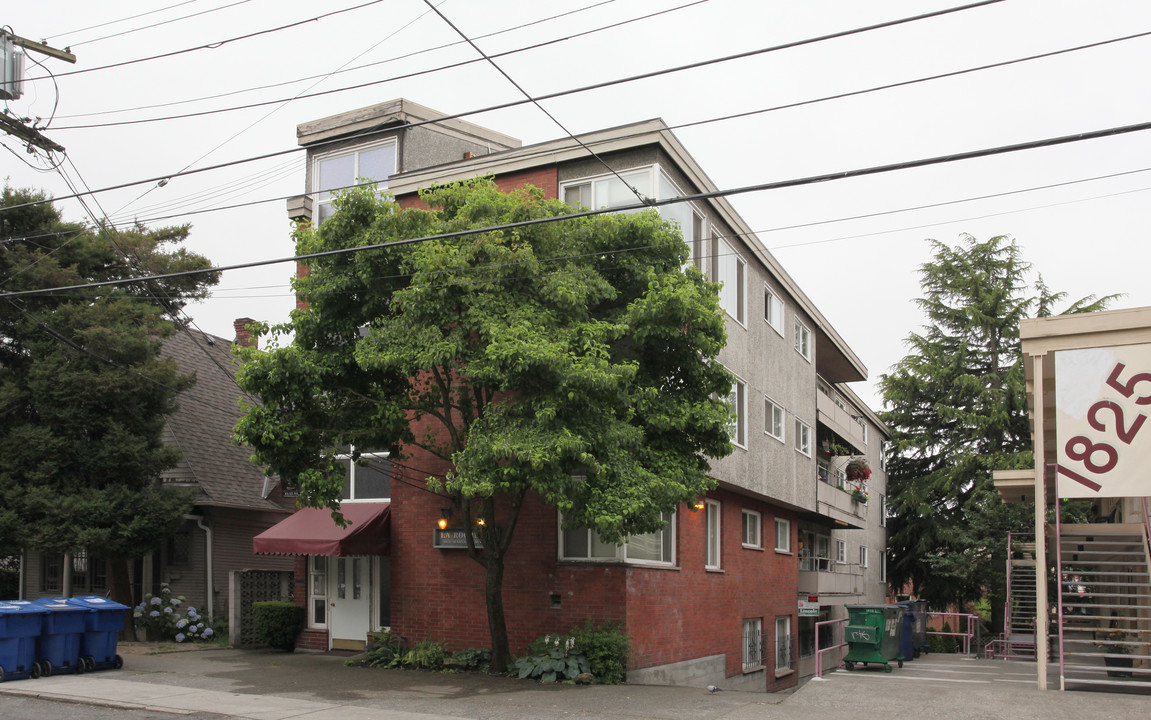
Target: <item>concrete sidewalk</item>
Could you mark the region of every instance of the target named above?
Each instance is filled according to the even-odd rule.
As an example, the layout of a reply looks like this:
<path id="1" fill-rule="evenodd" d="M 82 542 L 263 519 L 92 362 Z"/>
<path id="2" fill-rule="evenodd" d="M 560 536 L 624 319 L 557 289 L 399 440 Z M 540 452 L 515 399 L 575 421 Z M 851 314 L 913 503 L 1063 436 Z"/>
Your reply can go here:
<path id="1" fill-rule="evenodd" d="M 854 720 L 926 717 L 935 720 L 982 720 L 988 718 L 1022 718 L 1038 720 L 1080 720 L 1105 714 L 1110 720 L 1145 719 L 1151 704 L 1146 696 L 1036 690 L 1033 664 L 973 660 L 958 656 L 927 656 L 889 674 L 869 668 L 849 673 L 841 670 L 809 682 L 793 693 L 772 695 L 731 691 L 710 694 L 701 689 L 642 686 L 597 686 L 551 685 L 466 673 L 435 673 L 346 667 L 342 656 L 221 649 L 150 655 L 125 655 L 125 669 L 0 683 L 0 716 L 6 694 L 181 714 L 214 713 L 227 718 L 259 720 L 459 720 L 524 720 L 540 718 L 698 720 L 749 720 L 767 718 L 786 720 Z"/>

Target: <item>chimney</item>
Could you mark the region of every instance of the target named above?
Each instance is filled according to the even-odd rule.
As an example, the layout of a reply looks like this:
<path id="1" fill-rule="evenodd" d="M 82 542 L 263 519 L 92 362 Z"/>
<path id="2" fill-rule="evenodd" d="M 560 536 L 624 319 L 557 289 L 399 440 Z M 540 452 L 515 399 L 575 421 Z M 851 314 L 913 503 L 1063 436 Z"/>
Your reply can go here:
<path id="1" fill-rule="evenodd" d="M 245 317 L 234 320 L 234 326 L 236 334 L 235 343 L 244 347 L 257 347 L 258 343 L 258 338 L 248 327 L 256 322 L 250 318 Z"/>

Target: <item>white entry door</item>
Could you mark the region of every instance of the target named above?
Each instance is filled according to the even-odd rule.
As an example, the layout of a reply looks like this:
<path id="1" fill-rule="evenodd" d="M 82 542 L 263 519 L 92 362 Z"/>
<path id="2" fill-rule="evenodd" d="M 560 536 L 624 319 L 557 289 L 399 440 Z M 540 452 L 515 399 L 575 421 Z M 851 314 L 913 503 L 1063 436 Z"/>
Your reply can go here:
<path id="1" fill-rule="evenodd" d="M 328 599 L 330 608 L 329 621 L 330 644 L 333 649 L 343 649 L 360 650 L 364 647 L 367 635 L 371 629 L 372 589 L 372 563 L 370 557 L 363 556 L 329 557 L 329 590 Z"/>

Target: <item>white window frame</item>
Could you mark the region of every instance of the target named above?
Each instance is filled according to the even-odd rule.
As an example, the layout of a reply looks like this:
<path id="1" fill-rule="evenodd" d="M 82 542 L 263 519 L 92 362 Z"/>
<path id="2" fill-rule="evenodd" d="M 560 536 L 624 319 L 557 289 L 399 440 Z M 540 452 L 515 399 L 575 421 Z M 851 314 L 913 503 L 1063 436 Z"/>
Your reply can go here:
<path id="1" fill-rule="evenodd" d="M 328 620 L 330 612 L 328 601 L 328 574 L 331 570 L 330 556 L 308 556 L 308 600 L 307 623 L 309 628 L 324 629 L 328 627 Z M 324 609 L 324 622 L 316 621 L 316 610 L 317 604 Z M 316 568 L 317 559 L 323 559 L 325 567 L 322 571 Z"/>
<path id="2" fill-rule="evenodd" d="M 742 546 L 746 548 L 762 549 L 762 515 L 757 511 L 751 510 L 744 508 L 741 513 L 741 532 Z M 754 532 L 749 532 L 753 526 Z"/>
<path id="3" fill-rule="evenodd" d="M 736 416 L 734 425 L 730 427 L 731 440 L 737 447 L 747 449 L 747 386 L 745 382 L 737 378 L 732 387 L 732 393 L 729 397 L 729 402 L 735 411 Z"/>
<path id="4" fill-rule="evenodd" d="M 811 333 L 809 328 L 796 315 L 794 322 L 794 348 L 799 355 L 809 362 L 812 360 L 811 353 Z"/>
<path id="5" fill-rule="evenodd" d="M 763 625 L 762 618 L 751 618 L 742 620 L 742 666 L 743 672 L 751 672 L 765 667 L 763 657 Z"/>
<path id="6" fill-rule="evenodd" d="M 764 433 L 782 443 L 786 443 L 786 410 L 781 406 L 765 395 L 765 424 Z M 778 434 L 776 434 L 776 420 L 778 416 Z"/>
<path id="7" fill-rule="evenodd" d="M 677 512 L 664 513 L 667 524 L 663 529 L 646 535 L 660 534 L 661 557 L 668 557 L 668 560 L 654 560 L 646 558 L 633 558 L 628 556 L 629 541 L 615 545 L 612 554 L 591 555 L 592 549 L 597 541 L 601 547 L 606 544 L 597 538 L 593 541 L 590 528 L 577 528 L 567 532 L 585 532 L 587 538 L 588 556 L 570 556 L 566 554 L 564 531 L 562 524 L 562 513 L 557 513 L 557 527 L 558 533 L 557 556 L 560 561 L 599 563 L 611 563 L 622 562 L 630 564 L 667 567 L 674 567 L 676 562 L 676 532 Z"/>
<path id="8" fill-rule="evenodd" d="M 794 446 L 796 451 L 808 457 L 812 457 L 812 440 L 811 436 L 812 430 L 811 426 L 804 422 L 798 416 L 794 418 L 794 429 L 795 435 Z"/>
<path id="9" fill-rule="evenodd" d="M 340 503 L 373 503 L 390 502 L 390 497 L 357 497 L 356 486 L 356 471 L 361 462 L 369 462 L 373 460 L 387 460 L 390 456 L 390 451 L 364 451 L 360 453 L 359 461 L 351 460 L 356 446 L 350 446 L 349 452 L 339 454 L 334 457 L 339 461 L 348 461 L 348 489 L 349 497 L 340 499 Z M 390 463 L 387 470 L 390 479 Z"/>
<path id="10" fill-rule="evenodd" d="M 887 558 L 886 553 L 881 554 L 880 578 L 879 578 L 881 582 L 887 582 Z"/>
<path id="11" fill-rule="evenodd" d="M 360 172 L 360 154 L 391 145 L 393 149 L 393 165 L 387 178 L 377 181 L 377 190 L 381 191 L 387 188 L 389 178 L 397 172 L 399 153 L 397 138 L 393 137 L 362 145 L 315 154 L 312 161 L 311 194 L 313 202 L 313 220 L 318 226 L 322 217 L 321 207 L 330 207 L 336 191 L 344 188 L 334 188 L 330 190 L 319 190 L 320 174 L 320 166 L 325 161 L 350 155 L 354 155 L 353 183 L 357 183 L 361 177 Z M 323 192 L 330 193 L 328 198 L 320 198 Z"/>
<path id="12" fill-rule="evenodd" d="M 879 496 L 880 518 L 880 527 L 887 527 L 888 512 L 888 508 L 886 495 L 881 493 Z"/>
<path id="13" fill-rule="evenodd" d="M 791 658 L 792 653 L 791 632 L 791 616 L 778 616 L 775 621 L 775 669 L 777 673 L 788 670 L 792 667 Z"/>
<path id="14" fill-rule="evenodd" d="M 705 506 L 705 570 L 718 570 L 722 568 L 722 530 L 721 523 L 722 507 L 719 501 L 708 499 Z"/>
<path id="15" fill-rule="evenodd" d="M 775 538 L 775 551 L 783 553 L 791 553 L 791 545 L 790 521 L 782 518 L 774 518 Z"/>
<path id="16" fill-rule="evenodd" d="M 862 568 L 869 568 L 869 552 L 868 547 L 864 545 L 860 545 L 859 550 L 859 566 Z"/>
<path id="17" fill-rule="evenodd" d="M 712 233 L 712 267 L 711 280 L 718 283 L 724 281 L 720 276 L 720 268 L 726 259 L 731 258 L 735 263 L 735 305 L 734 312 L 723 304 L 724 290 L 720 290 L 720 303 L 723 310 L 738 323 L 746 327 L 747 264 L 737 249 L 727 240 L 717 233 Z"/>
<path id="18" fill-rule="evenodd" d="M 836 549 L 836 564 L 846 564 L 847 560 L 846 541 L 842 539 L 837 538 L 835 539 Z"/>
<path id="19" fill-rule="evenodd" d="M 785 312 L 784 306 L 782 301 L 776 293 L 765 283 L 764 286 L 764 317 L 765 321 L 776 333 L 782 337 L 784 336 L 783 328 Z"/>

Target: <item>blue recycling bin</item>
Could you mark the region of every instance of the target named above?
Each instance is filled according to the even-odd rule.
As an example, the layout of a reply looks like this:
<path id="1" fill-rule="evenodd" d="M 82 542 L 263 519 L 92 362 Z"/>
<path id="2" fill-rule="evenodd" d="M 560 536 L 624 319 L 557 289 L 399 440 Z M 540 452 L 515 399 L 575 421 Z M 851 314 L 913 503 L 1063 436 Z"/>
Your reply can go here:
<path id="1" fill-rule="evenodd" d="M 896 604 L 905 608 L 903 616 L 900 638 L 900 653 L 907 662 L 918 656 L 916 647 L 915 632 L 916 624 L 923 621 L 918 619 L 915 610 L 915 601 L 903 601 Z"/>
<path id="2" fill-rule="evenodd" d="M 40 667 L 36 660 L 36 639 L 40 634 L 45 610 L 27 601 L 0 601 L 0 682 L 8 679 L 35 678 L 40 677 Z"/>
<path id="3" fill-rule="evenodd" d="M 122 604 L 97 595 L 71 597 L 68 603 L 88 610 L 85 619 L 85 631 L 81 639 L 80 658 L 87 671 L 110 668 L 119 669 L 124 665 L 120 655 L 116 654 L 118 637 L 118 633 L 124 629 L 128 607 Z"/>
<path id="4" fill-rule="evenodd" d="M 36 642 L 36 660 L 39 664 L 41 675 L 46 677 L 58 673 L 73 673 L 80 674 L 86 670 L 85 664 L 80 661 L 81 641 L 86 628 L 86 617 L 88 610 L 70 603 L 68 598 L 39 598 L 32 603 L 45 610 L 41 632 Z"/>

